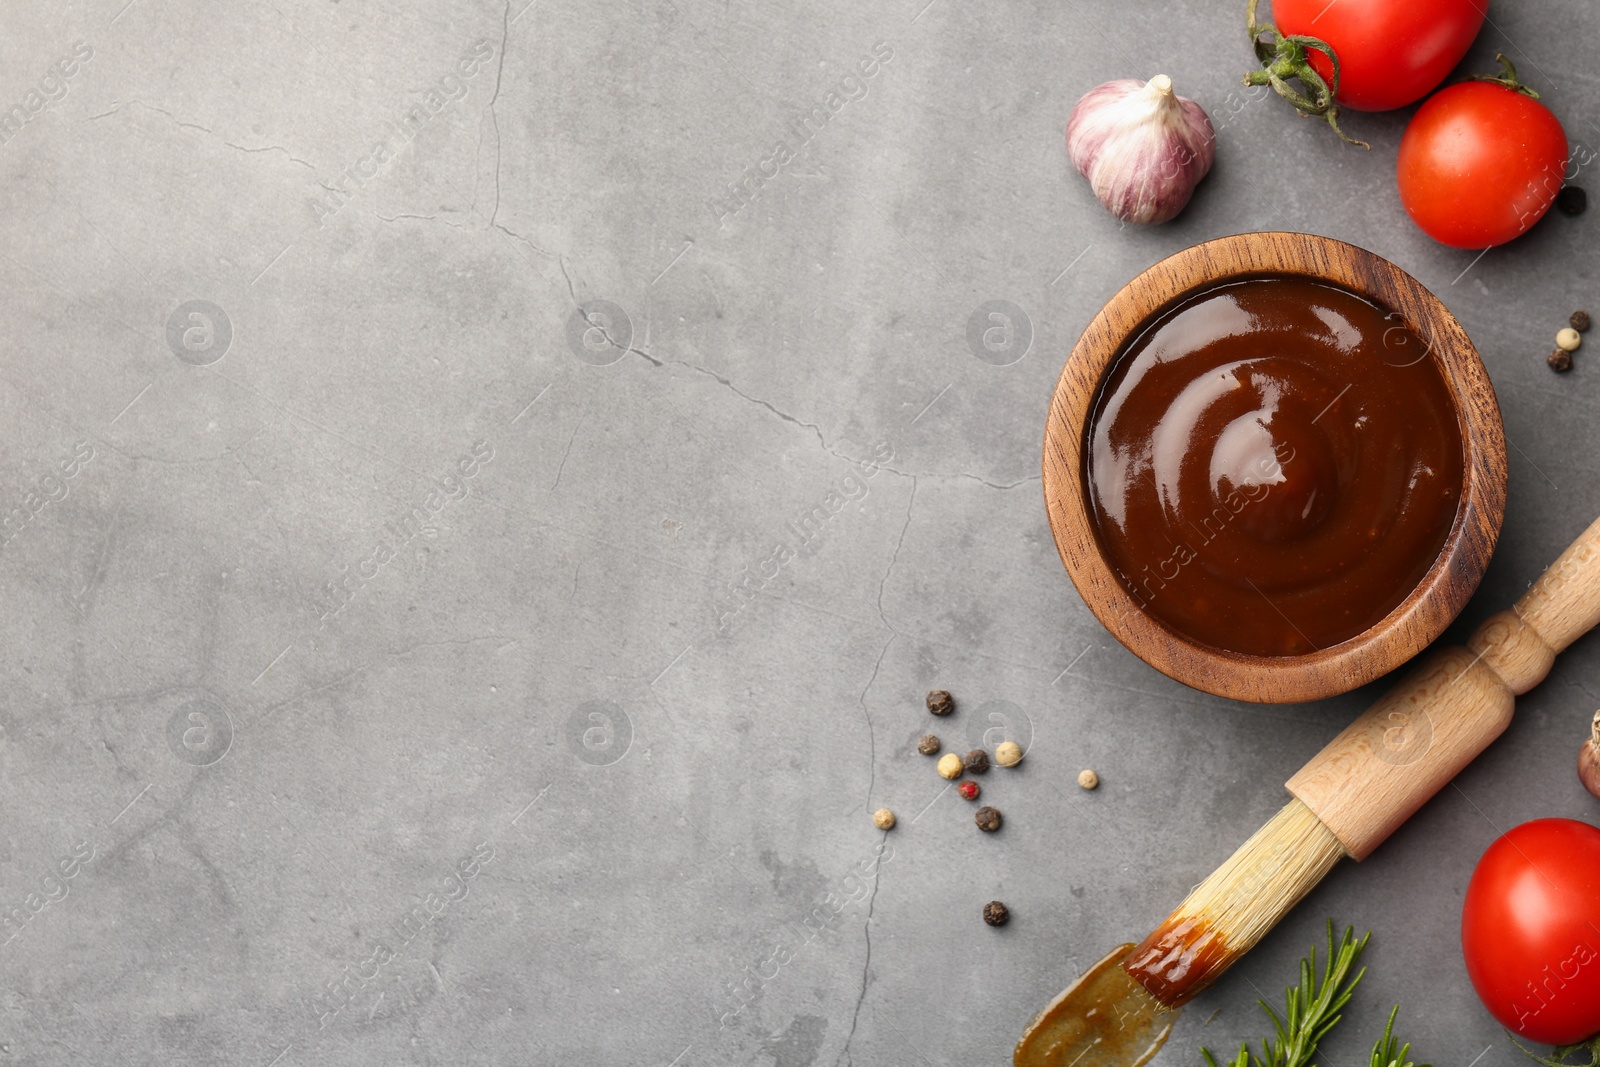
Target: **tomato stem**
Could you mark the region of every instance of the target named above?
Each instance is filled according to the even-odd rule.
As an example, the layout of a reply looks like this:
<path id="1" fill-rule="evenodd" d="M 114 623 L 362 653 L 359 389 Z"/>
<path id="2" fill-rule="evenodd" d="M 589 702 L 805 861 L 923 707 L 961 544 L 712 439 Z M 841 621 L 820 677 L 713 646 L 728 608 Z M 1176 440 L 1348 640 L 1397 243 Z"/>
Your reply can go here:
<path id="1" fill-rule="evenodd" d="M 1550 1057 L 1539 1057 L 1525 1047 L 1506 1031 L 1513 1045 L 1535 1062 L 1551 1067 L 1600 1067 L 1600 1034 L 1596 1034 L 1589 1040 L 1569 1045 L 1555 1047 Z M 1587 1063 L 1570 1064 L 1568 1059 L 1577 1052 L 1587 1052 L 1590 1058 Z"/>
<path id="2" fill-rule="evenodd" d="M 1499 85 L 1512 91 L 1536 100 L 1540 98 L 1540 94 L 1519 81 L 1515 67 L 1503 53 L 1496 53 L 1496 59 L 1504 69 L 1498 74 L 1485 74 L 1469 76 L 1468 81 L 1483 81 Z"/>
<path id="3" fill-rule="evenodd" d="M 1369 143 L 1349 138 L 1338 124 L 1339 108 L 1335 102 L 1340 74 L 1338 56 L 1328 44 L 1320 39 L 1303 35 L 1283 36 L 1273 24 L 1257 22 L 1258 0 L 1247 0 L 1246 29 L 1262 69 L 1250 71 L 1244 77 L 1245 85 L 1268 85 L 1303 115 L 1325 120 L 1339 137 L 1347 143 L 1370 149 Z M 1308 50 L 1322 53 L 1328 60 L 1332 74 L 1331 80 L 1323 78 L 1310 63 Z M 1291 85 L 1292 81 L 1300 83 L 1299 90 Z"/>

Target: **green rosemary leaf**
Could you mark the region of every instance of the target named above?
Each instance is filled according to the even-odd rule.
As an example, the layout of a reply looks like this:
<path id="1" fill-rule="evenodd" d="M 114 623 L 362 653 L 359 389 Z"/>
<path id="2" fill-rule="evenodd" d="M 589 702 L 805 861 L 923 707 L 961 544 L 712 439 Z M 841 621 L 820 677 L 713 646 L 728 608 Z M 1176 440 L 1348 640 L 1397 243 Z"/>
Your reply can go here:
<path id="1" fill-rule="evenodd" d="M 1286 990 L 1285 1011 L 1281 1014 L 1264 1002 L 1259 1002 L 1273 1024 L 1274 1036 L 1263 1039 L 1260 1057 L 1254 1056 L 1245 1045 L 1228 1067 L 1308 1067 L 1319 1043 L 1340 1020 L 1342 1011 L 1365 972 L 1365 968 L 1350 975 L 1370 937 L 1370 932 L 1356 942 L 1352 927 L 1336 943 L 1332 919 L 1328 923 L 1328 950 L 1319 979 L 1316 947 L 1301 961 L 1299 985 Z M 1218 1067 L 1209 1051 L 1202 1047 L 1201 1052 L 1210 1067 Z M 1402 1062 L 1394 1065 L 1383 1063 L 1376 1067 L 1415 1067 Z"/>
<path id="2" fill-rule="evenodd" d="M 1247 1045 L 1241 1045 L 1239 1053 L 1233 1060 L 1229 1062 L 1228 1067 L 1250 1067 L 1250 1055 Z M 1206 1060 L 1209 1067 L 1219 1067 L 1218 1063 L 1208 1050 L 1202 1049 L 1202 1054 Z"/>
<path id="3" fill-rule="evenodd" d="M 1431 1067 L 1427 1064 L 1415 1065 L 1409 1059 L 1410 1046 L 1408 1042 L 1397 1049 L 1398 1040 L 1392 1036 L 1393 1027 L 1399 1009 L 1396 1004 L 1390 1014 L 1384 1034 L 1374 1046 L 1371 1061 L 1371 1067 Z"/>

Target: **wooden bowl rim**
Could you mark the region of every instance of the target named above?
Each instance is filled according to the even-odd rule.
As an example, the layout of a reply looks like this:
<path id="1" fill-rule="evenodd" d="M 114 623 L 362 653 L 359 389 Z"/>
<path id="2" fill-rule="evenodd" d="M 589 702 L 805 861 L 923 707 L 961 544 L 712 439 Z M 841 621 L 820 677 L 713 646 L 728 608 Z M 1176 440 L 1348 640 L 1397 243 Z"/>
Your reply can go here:
<path id="1" fill-rule="evenodd" d="M 1186 685 L 1221 696 L 1265 704 L 1307 701 L 1350 691 L 1407 662 L 1438 637 L 1458 615 L 1480 583 L 1496 543 L 1504 514 L 1507 464 L 1504 433 L 1497 398 L 1483 362 L 1460 324 L 1439 299 L 1413 277 L 1377 254 L 1333 238 L 1289 232 L 1253 232 L 1207 240 L 1161 260 L 1124 285 L 1089 322 L 1066 360 L 1050 403 L 1043 449 L 1043 487 L 1052 534 L 1066 569 L 1088 607 L 1118 640 L 1152 666 Z M 1433 565 L 1407 597 L 1375 625 L 1342 643 L 1302 656 L 1271 657 L 1238 653 L 1199 643 L 1145 615 L 1105 561 L 1087 510 L 1082 466 L 1084 425 L 1104 374 L 1126 344 L 1155 316 L 1196 291 L 1255 276 L 1298 276 L 1344 288 L 1393 313 L 1425 341 L 1449 388 L 1464 445 L 1463 488 L 1454 523 Z"/>

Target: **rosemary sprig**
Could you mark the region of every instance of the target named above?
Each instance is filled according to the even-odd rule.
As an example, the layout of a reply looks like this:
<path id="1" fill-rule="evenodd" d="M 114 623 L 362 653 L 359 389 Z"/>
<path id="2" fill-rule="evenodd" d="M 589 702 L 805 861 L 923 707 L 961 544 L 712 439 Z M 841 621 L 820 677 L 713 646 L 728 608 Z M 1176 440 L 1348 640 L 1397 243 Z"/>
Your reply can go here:
<path id="1" fill-rule="evenodd" d="M 1415 1065 L 1408 1058 L 1410 1047 L 1409 1042 L 1395 1050 L 1398 1042 L 1392 1035 L 1393 1026 L 1398 1012 L 1398 1004 L 1391 1011 L 1383 1036 L 1374 1046 L 1370 1067 L 1430 1067 L 1430 1064 Z"/>
<path id="2" fill-rule="evenodd" d="M 1365 973 L 1365 967 L 1351 977 L 1350 973 L 1370 939 L 1370 931 L 1357 942 L 1349 926 L 1336 946 L 1332 919 L 1328 923 L 1328 953 L 1319 983 L 1316 970 L 1316 947 L 1301 961 L 1299 986 L 1287 989 L 1285 1013 L 1281 1016 L 1263 1001 L 1258 1001 L 1274 1023 L 1275 1038 L 1263 1040 L 1260 1056 L 1255 1056 L 1246 1042 L 1226 1067 L 1307 1067 L 1319 1043 L 1340 1019 L 1340 1012 Z M 1202 1047 L 1202 1054 L 1210 1067 L 1218 1067 L 1218 1063 L 1209 1050 Z"/>

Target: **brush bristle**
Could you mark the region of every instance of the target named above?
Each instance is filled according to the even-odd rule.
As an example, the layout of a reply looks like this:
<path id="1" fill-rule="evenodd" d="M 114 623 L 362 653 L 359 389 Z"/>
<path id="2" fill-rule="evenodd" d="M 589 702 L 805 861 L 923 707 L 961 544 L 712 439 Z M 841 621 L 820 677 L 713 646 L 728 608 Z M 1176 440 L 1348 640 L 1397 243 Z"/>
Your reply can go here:
<path id="1" fill-rule="evenodd" d="M 1124 968 L 1162 1002 L 1171 1006 L 1183 1003 L 1208 985 L 1252 947 L 1318 883 L 1345 853 L 1335 835 L 1297 798 L 1288 803 L 1221 866 L 1196 887 L 1184 901 L 1130 956 Z"/>

